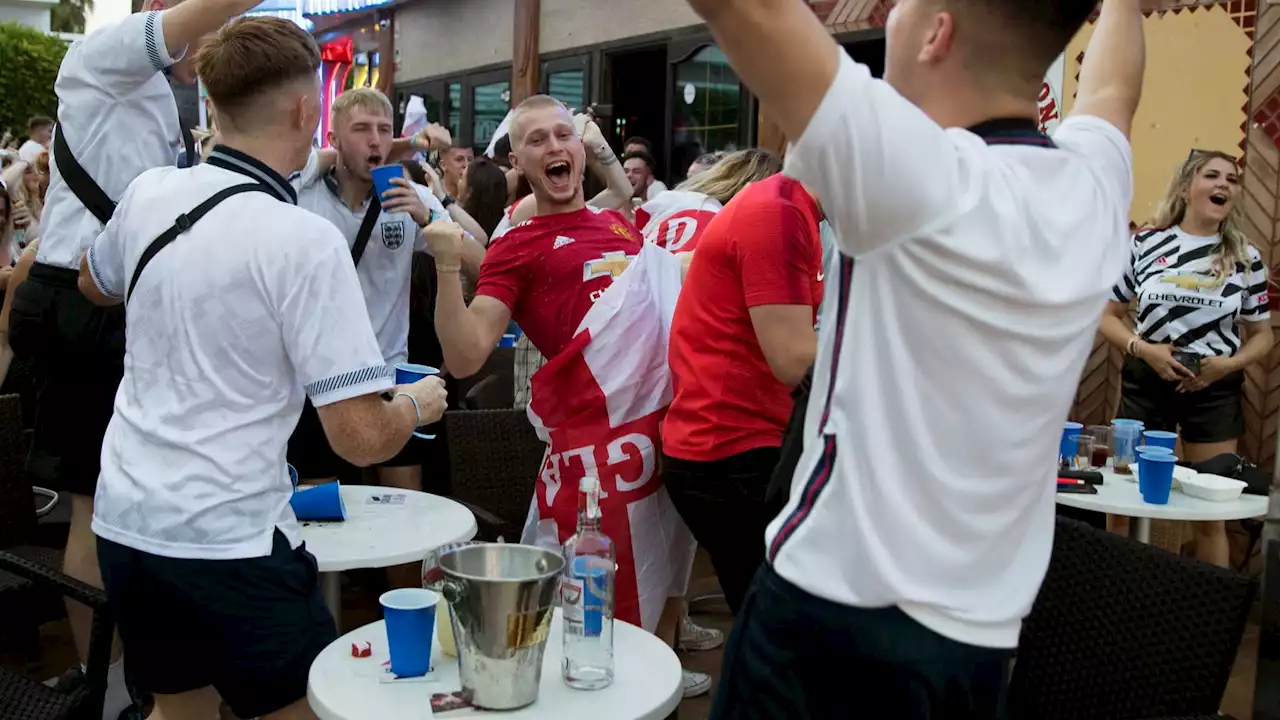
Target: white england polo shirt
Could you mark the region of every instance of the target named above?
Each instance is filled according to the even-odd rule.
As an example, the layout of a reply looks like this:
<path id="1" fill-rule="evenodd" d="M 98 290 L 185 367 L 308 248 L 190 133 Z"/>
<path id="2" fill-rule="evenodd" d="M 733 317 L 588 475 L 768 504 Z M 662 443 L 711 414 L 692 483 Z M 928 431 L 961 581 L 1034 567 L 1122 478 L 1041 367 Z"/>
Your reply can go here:
<path id="1" fill-rule="evenodd" d="M 768 558 L 779 575 L 813 595 L 842 604 L 870 608 L 897 606 L 926 627 L 959 642 L 997 648 L 1013 648 L 1047 569 L 1053 537 L 1056 452 L 1060 434 L 1112 285 L 1121 276 L 1128 256 L 1128 211 L 1132 195 L 1130 146 L 1121 132 L 1099 118 L 1073 117 L 1061 123 L 1052 141 L 1038 134 L 1031 120 L 995 120 L 971 129 L 945 129 L 845 55 L 836 78 L 804 134 L 787 155 L 786 171 L 818 192 L 835 230 L 839 252 L 828 272 L 827 293 L 802 458 L 794 476 L 789 504 L 766 531 Z"/>
<path id="2" fill-rule="evenodd" d="M 107 26 L 72 44 L 63 59 L 54 88 L 59 100 L 58 116 L 60 123 L 55 131 L 63 135 L 77 161 L 111 199 L 118 201 L 131 181 L 148 169 L 172 165 L 181 146 L 179 117 L 173 93 L 162 71 L 177 61 L 166 52 L 160 12 L 135 13 L 116 24 Z M 50 151 L 50 180 L 42 222 L 43 228 L 37 259 L 43 264 L 78 269 L 81 257 L 103 227 L 66 185 Z"/>
<path id="3" fill-rule="evenodd" d="M 360 263 L 356 268 L 368 314 L 388 366 L 407 361 L 412 263 L 413 253 L 429 251 L 420 230 L 408 213 L 382 213 L 377 219 Z M 343 201 L 334 176 L 317 174 L 317 154 L 313 152 L 306 168 L 291 179 L 298 196 L 298 205 L 331 222 L 341 232 L 350 250 L 354 245 L 372 197 L 354 211 Z M 436 216 L 445 216 L 445 208 L 428 188 L 414 184 L 414 188 L 430 213 Z"/>
<path id="4" fill-rule="evenodd" d="M 269 192 L 250 192 L 230 197 L 156 255 L 142 274 L 126 307 L 128 327 L 124 374 L 105 438 L 92 529 L 103 538 L 156 555 L 181 558 L 231 559 L 267 556 L 271 552 L 273 531 L 279 527 L 295 548 L 301 540 L 289 501 L 292 487 L 286 471 L 286 446 L 307 396 L 317 407 L 390 388 L 394 385 L 370 326 L 346 242 L 330 223 L 293 205 L 296 198 L 286 179 L 247 155 L 219 146 L 206 162 L 188 170 L 161 168 L 147 172 L 130 186 L 116 213 L 90 250 L 88 264 L 101 292 L 123 298 L 141 253 L 183 213 L 228 186 L 259 181 Z"/>

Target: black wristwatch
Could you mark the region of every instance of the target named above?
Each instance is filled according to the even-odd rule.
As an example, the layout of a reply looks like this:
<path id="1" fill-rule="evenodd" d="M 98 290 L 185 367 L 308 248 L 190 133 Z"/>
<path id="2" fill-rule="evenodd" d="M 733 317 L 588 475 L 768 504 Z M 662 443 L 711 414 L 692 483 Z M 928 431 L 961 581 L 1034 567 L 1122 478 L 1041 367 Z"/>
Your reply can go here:
<path id="1" fill-rule="evenodd" d="M 447 209 L 456 202 L 454 197 L 446 193 L 444 197 L 440 199 L 441 204 L 443 208 Z"/>

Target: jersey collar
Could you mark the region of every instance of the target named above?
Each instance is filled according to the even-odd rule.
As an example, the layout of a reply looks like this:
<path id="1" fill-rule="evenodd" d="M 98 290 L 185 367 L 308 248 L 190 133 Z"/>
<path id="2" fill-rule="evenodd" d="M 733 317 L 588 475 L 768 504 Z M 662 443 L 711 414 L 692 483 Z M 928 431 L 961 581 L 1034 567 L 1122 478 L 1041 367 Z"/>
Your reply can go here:
<path id="1" fill-rule="evenodd" d="M 244 153 L 224 145 L 216 145 L 205 163 L 244 175 L 260 183 L 272 194 L 282 201 L 297 205 L 297 195 L 290 183 L 277 172 L 260 161 Z"/>
<path id="2" fill-rule="evenodd" d="M 1036 121 L 1026 118 L 995 118 L 977 124 L 967 129 L 980 137 L 989 145 L 1026 145 L 1052 148 L 1056 146 L 1052 139 L 1041 131 Z"/>

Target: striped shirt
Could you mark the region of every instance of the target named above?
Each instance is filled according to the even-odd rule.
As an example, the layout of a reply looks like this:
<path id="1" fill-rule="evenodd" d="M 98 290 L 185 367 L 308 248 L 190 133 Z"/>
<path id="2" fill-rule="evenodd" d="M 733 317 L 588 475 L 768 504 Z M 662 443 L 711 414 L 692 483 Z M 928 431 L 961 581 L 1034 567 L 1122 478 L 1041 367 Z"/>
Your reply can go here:
<path id="1" fill-rule="evenodd" d="M 1176 226 L 1168 229 L 1145 229 L 1135 235 L 1129 264 L 1123 279 L 1113 288 L 1114 300 L 1121 302 L 1138 301 L 1138 332 L 1145 341 L 1156 343 L 1169 343 L 1201 356 L 1233 356 L 1242 346 L 1238 323 L 1269 321 L 1268 290 L 1268 272 L 1256 247 L 1248 246 L 1249 267 L 1238 263 L 1231 274 L 1222 274 L 1213 254 L 1221 241 L 1220 236 L 1193 236 Z"/>

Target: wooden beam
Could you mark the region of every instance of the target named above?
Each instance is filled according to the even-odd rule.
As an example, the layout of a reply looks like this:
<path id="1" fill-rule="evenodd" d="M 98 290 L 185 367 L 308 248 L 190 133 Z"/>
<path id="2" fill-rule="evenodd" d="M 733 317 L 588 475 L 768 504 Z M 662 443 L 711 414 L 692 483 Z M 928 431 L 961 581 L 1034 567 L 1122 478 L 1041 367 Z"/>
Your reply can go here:
<path id="1" fill-rule="evenodd" d="M 374 16 L 379 24 L 378 35 L 379 68 L 378 82 L 376 88 L 391 100 L 393 108 L 397 106 L 395 94 L 396 57 L 395 52 L 395 19 L 393 11 L 384 14 L 379 13 Z M 381 26 L 384 21 L 386 26 Z"/>
<path id="2" fill-rule="evenodd" d="M 540 0 L 514 0 L 515 14 L 513 46 L 513 61 L 511 89 L 511 102 L 512 108 L 526 98 L 539 92 L 540 86 L 540 49 L 539 45 L 540 15 Z"/>

